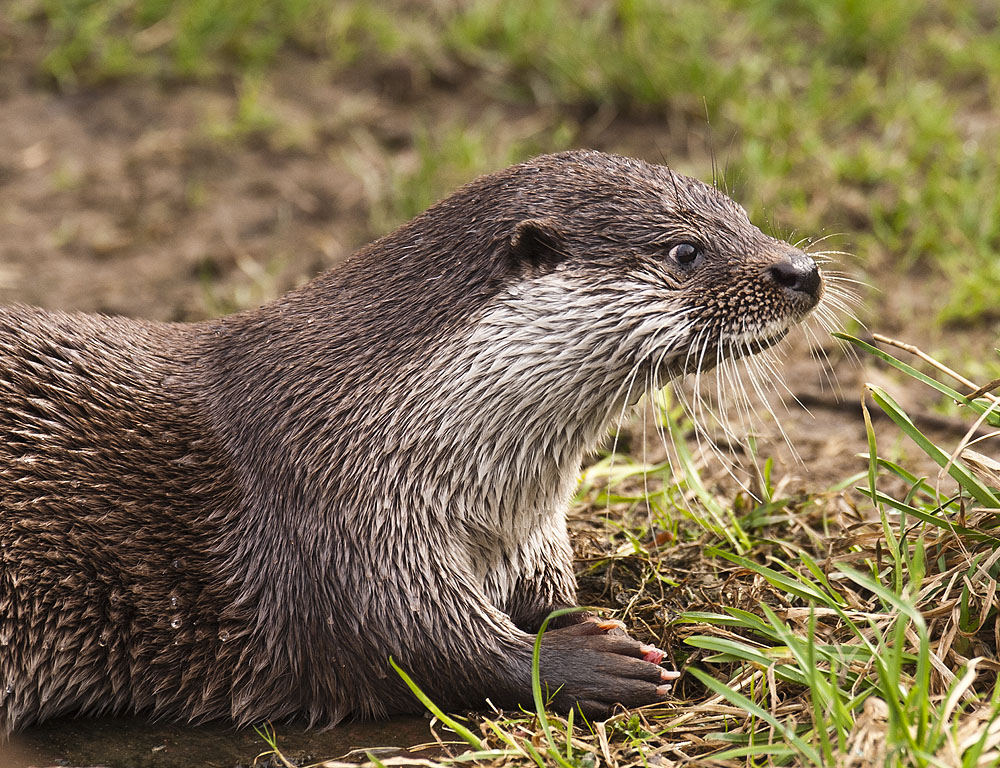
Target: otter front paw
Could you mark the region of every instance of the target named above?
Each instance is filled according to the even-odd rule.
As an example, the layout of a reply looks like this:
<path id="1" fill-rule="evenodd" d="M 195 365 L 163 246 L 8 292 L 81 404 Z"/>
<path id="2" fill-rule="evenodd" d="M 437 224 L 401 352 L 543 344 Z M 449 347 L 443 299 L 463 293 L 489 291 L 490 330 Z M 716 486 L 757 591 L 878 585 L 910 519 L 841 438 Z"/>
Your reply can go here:
<path id="1" fill-rule="evenodd" d="M 589 719 L 604 719 L 611 715 L 617 704 L 630 708 L 662 702 L 668 695 L 671 681 L 676 680 L 680 673 L 663 669 L 658 664 L 664 657 L 664 652 L 628 636 L 617 626 L 605 626 L 601 620 L 593 620 L 546 632 L 542 638 L 540 669 L 544 692 L 551 696 L 552 705 L 559 710 L 579 709 Z"/>

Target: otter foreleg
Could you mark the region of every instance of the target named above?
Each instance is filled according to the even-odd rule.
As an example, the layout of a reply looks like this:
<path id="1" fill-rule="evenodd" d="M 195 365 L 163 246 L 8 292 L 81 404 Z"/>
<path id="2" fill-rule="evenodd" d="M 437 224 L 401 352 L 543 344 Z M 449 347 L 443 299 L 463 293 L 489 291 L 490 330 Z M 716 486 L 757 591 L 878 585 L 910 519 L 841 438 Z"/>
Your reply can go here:
<path id="1" fill-rule="evenodd" d="M 529 633 L 537 632 L 546 618 L 555 610 L 577 606 L 575 577 L 572 550 L 564 521 L 560 520 L 522 544 L 516 560 L 521 564 L 521 571 L 517 576 L 505 609 L 519 628 Z M 556 618 L 548 625 L 553 628 L 568 626 L 586 621 L 591 615 L 588 611 L 580 610 Z"/>

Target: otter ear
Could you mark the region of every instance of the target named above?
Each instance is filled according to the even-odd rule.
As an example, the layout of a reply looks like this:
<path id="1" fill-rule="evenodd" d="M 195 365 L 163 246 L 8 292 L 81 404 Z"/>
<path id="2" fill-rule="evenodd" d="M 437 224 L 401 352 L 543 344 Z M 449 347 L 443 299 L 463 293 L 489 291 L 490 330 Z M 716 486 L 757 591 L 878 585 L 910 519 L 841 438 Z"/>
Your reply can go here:
<path id="1" fill-rule="evenodd" d="M 515 267 L 524 270 L 547 272 L 557 265 L 567 257 L 563 235 L 552 218 L 538 218 L 521 220 L 515 227 L 509 242 L 512 261 Z"/>

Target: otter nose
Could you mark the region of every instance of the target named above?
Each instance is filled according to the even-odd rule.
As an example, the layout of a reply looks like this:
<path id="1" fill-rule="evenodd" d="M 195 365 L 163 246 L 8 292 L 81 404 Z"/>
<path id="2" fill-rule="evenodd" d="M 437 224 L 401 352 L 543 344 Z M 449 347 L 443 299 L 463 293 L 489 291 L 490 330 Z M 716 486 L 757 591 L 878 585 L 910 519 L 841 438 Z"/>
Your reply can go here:
<path id="1" fill-rule="evenodd" d="M 769 269 L 769 274 L 776 284 L 788 290 L 804 294 L 814 302 L 818 300 L 821 286 L 821 279 L 819 269 L 813 260 L 801 252 L 794 252 L 772 265 Z"/>

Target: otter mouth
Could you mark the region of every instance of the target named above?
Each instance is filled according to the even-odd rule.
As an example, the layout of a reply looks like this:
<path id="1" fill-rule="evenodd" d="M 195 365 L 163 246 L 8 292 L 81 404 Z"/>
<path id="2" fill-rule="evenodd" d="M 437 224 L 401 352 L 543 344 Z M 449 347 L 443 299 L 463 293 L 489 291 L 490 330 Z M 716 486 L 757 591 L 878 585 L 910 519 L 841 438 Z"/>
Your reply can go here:
<path id="1" fill-rule="evenodd" d="M 760 353 L 776 345 L 786 337 L 791 329 L 787 327 L 782 330 L 748 340 L 731 338 L 724 338 L 719 342 L 706 345 L 700 355 L 687 355 L 664 362 L 660 369 L 670 378 L 710 371 L 724 360 L 737 360 Z M 723 354 L 718 354 L 721 347 Z"/>
<path id="2" fill-rule="evenodd" d="M 757 354 L 775 345 L 785 338 L 791 329 L 787 327 L 773 334 L 737 344 L 731 345 L 732 351 L 736 354 L 732 355 L 732 359 L 739 359 L 746 356 Z"/>

